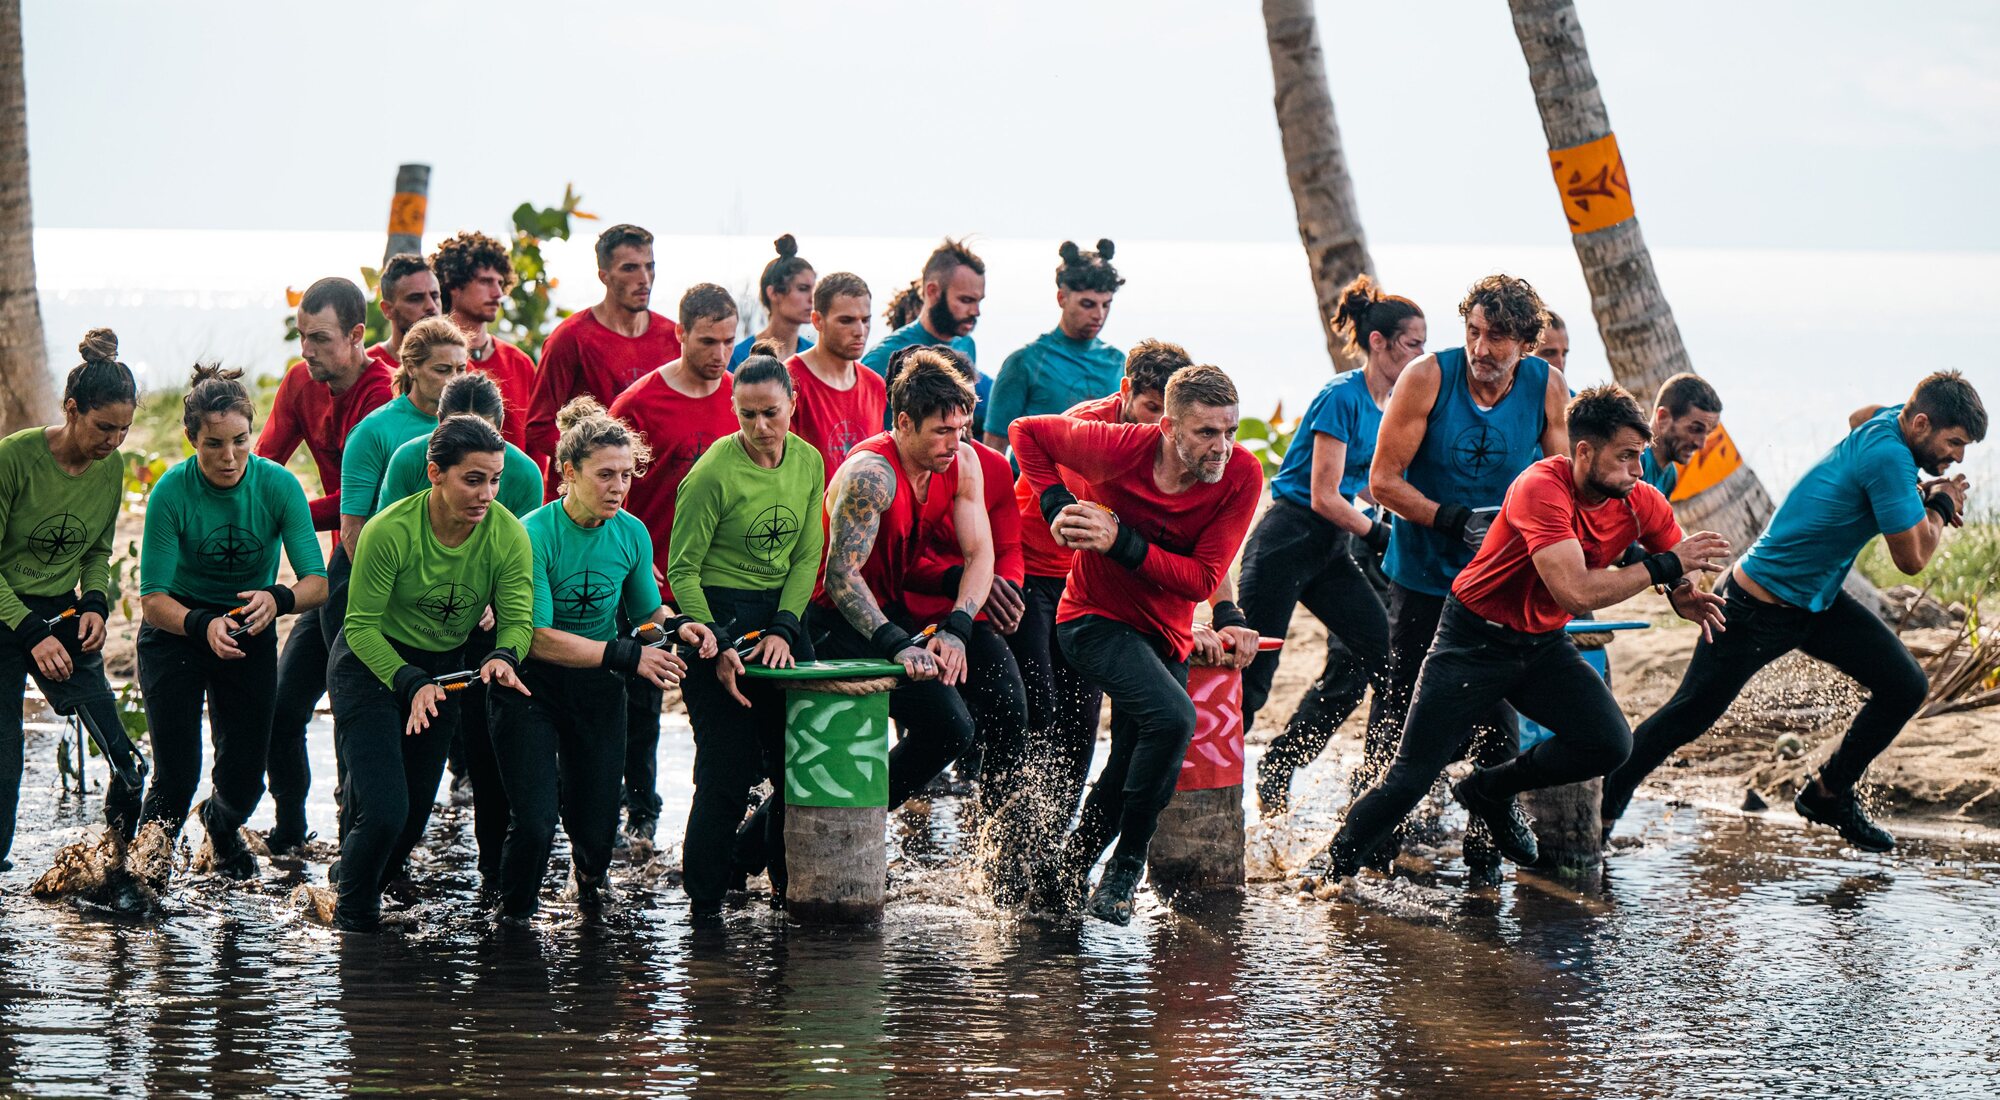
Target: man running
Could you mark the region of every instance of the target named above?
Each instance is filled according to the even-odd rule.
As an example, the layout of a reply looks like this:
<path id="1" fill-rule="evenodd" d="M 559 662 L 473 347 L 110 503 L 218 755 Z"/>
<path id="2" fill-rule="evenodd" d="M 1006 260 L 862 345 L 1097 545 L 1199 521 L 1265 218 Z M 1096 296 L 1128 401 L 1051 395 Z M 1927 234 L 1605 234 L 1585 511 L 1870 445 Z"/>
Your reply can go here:
<path id="1" fill-rule="evenodd" d="M 334 531 L 334 547 L 339 548 L 341 460 L 348 435 L 363 418 L 394 398 L 389 365 L 364 344 L 366 300 L 360 288 L 346 278 L 330 277 L 313 282 L 301 299 L 296 319 L 304 362 L 286 371 L 255 449 L 258 456 L 283 465 L 303 442 L 308 448 L 320 478 L 322 493 L 308 502 L 315 530 Z M 322 606 L 315 605 L 296 618 L 278 661 L 276 695 L 265 769 L 277 819 L 265 842 L 273 855 L 293 854 L 308 838 L 305 805 L 311 781 L 306 730 L 325 688 L 331 632 L 323 626 Z M 436 284 L 418 258 L 404 254 L 393 257 L 383 276 L 384 305 L 402 304 L 403 294 L 428 278 L 433 296 Z M 392 284 L 389 273 L 413 259 L 424 279 L 406 271 Z"/>
<path id="2" fill-rule="evenodd" d="M 1710 384 L 1695 374 L 1682 372 L 1667 379 L 1659 388 L 1652 419 L 1652 440 L 1642 458 L 1645 480 L 1670 499 L 1678 480 L 1678 468 L 1692 459 L 1719 424 L 1722 405 L 1720 397 Z"/>
<path id="3" fill-rule="evenodd" d="M 1055 277 L 1060 315 L 1057 327 L 1006 358 L 995 381 L 983 429 L 983 441 L 995 450 L 1006 452 L 1008 426 L 1019 416 L 1053 414 L 1111 393 L 1120 383 L 1125 363 L 1124 354 L 1099 339 L 1115 295 L 1124 282 L 1110 263 L 1115 251 L 1112 240 L 1098 240 L 1096 252 L 1083 252 L 1074 242 L 1064 241 L 1058 250 L 1062 260 Z"/>
<path id="4" fill-rule="evenodd" d="M 1080 894 L 1090 869 L 1115 836 L 1118 845 L 1088 904 L 1092 917 L 1127 925 L 1159 813 L 1171 798 L 1195 725 L 1195 708 L 1186 691 L 1194 607 L 1213 594 L 1240 547 L 1261 494 L 1261 465 L 1233 439 L 1239 422 L 1237 389 L 1220 369 L 1199 365 L 1181 369 L 1166 383 L 1164 416 L 1157 426 L 1096 423 L 1059 416 L 1026 416 L 1011 424 L 1010 440 L 1056 542 L 1078 551 L 1057 616 L 1061 651 L 1073 666 L 1111 697 L 1113 708 L 1111 754 L 1084 807 L 1081 820 L 1057 853 L 1035 868 L 1037 902 L 1067 909 Z M 1215 608 L 1214 624 L 1237 652 L 1254 651 L 1257 637 L 1232 603 Z"/>
<path id="5" fill-rule="evenodd" d="M 1518 793 L 1601 776 L 1624 760 L 1631 743 L 1629 727 L 1606 683 L 1567 639 L 1563 627 L 1576 615 L 1615 604 L 1655 585 L 1675 586 L 1675 609 L 1710 633 L 1722 630 L 1721 599 L 1683 582 L 1694 572 L 1720 572 L 1728 543 L 1709 531 L 1683 536 L 1664 497 L 1640 478 L 1640 457 L 1651 433 L 1644 413 L 1626 391 L 1609 384 L 1588 389 L 1568 404 L 1565 422 L 1574 451 L 1536 461 L 1514 481 L 1479 552 L 1454 580 L 1433 644 L 1424 660 L 1393 765 L 1351 806 L 1327 851 L 1327 875 L 1336 881 L 1352 876 L 1422 798 L 1466 744 L 1474 722 L 1504 700 L 1553 732 L 1551 737 L 1503 763 L 1482 767 L 1453 787 L 1453 796 L 1489 829 L 1500 853 L 1521 866 L 1539 858 L 1532 823 L 1514 801 Z M 1614 564 L 1635 541 L 1649 555 L 1631 567 Z"/>
<path id="6" fill-rule="evenodd" d="M 500 385 L 505 406 L 503 439 L 528 453 L 544 469 L 551 453 L 529 446 L 528 430 L 536 387 L 536 365 L 526 352 L 494 336 L 490 329 L 517 279 L 506 244 L 476 231 L 463 231 L 439 244 L 430 261 L 440 286 L 443 308 L 468 339 L 470 351 L 469 369 L 491 376 Z"/>
<path id="7" fill-rule="evenodd" d="M 727 365 L 739 316 L 732 295 L 718 284 L 702 283 L 689 288 L 678 305 L 681 356 L 642 377 L 613 401 L 608 412 L 639 433 L 653 453 L 645 474 L 634 480 L 625 508 L 646 525 L 651 537 L 656 573 L 666 600 L 673 600 L 664 580 L 669 558 L 676 496 L 683 477 L 715 440 L 732 434 L 737 426 Z M 663 692 L 648 680 L 635 676 L 628 683 L 625 778 L 626 836 L 652 841 L 662 805 L 657 782 L 657 755 Z"/>
<path id="8" fill-rule="evenodd" d="M 1961 525 L 1968 485 L 1965 475 L 1943 476 L 1988 429 L 1987 412 L 1972 385 L 1956 370 L 1925 376 L 1905 403 L 1878 410 L 1851 432 L 1801 478 L 1725 583 L 1729 632 L 1699 640 L 1674 697 L 1636 729 L 1631 758 L 1604 783 L 1603 812 L 1607 832 L 1624 810 L 1641 780 L 1670 755 L 1714 726 L 1754 673 L 1795 648 L 1840 670 L 1870 693 L 1837 748 L 1811 780 L 1802 784 L 1793 804 L 1802 818 L 1834 828 L 1853 846 L 1871 852 L 1893 849 L 1895 837 L 1870 819 L 1853 792 L 1869 766 L 1921 707 L 1930 687 L 1924 672 L 1890 628 L 1840 587 L 1860 549 L 1880 533 L 1898 570 L 1914 575 L 1931 562 L 1946 527 Z"/>
<path id="9" fill-rule="evenodd" d="M 1540 457 L 1568 453 L 1563 411 L 1570 394 L 1562 372 L 1523 351 L 1539 345 L 1546 314 L 1540 298 L 1526 281 L 1499 273 L 1477 281 L 1459 305 L 1466 343 L 1413 361 L 1398 379 L 1384 412 L 1369 477 L 1372 496 L 1397 516 L 1383 564 L 1391 583 L 1388 688 L 1377 692 L 1370 709 L 1363 765 L 1355 777 L 1357 788 L 1375 779 L 1394 753 L 1423 657 L 1431 645 L 1454 578 L 1475 555 L 1512 480 Z M 1512 711 L 1497 703 L 1480 719 L 1476 753 L 1481 763 L 1494 764 L 1513 756 L 1519 740 Z M 1479 835 L 1471 838 L 1468 860 L 1487 878 L 1499 869 Z"/>
<path id="10" fill-rule="evenodd" d="M 977 364 L 976 344 L 971 335 L 978 322 L 985 291 L 985 263 L 960 240 L 945 239 L 927 259 L 921 274 L 920 310 L 915 320 L 895 329 L 863 357 L 862 363 L 879 375 L 886 376 L 888 356 L 905 347 L 947 344 Z M 981 429 L 991 382 L 982 374 L 976 389 L 976 404 L 972 414 L 976 439 Z"/>
<path id="11" fill-rule="evenodd" d="M 386 339 L 367 349 L 367 356 L 385 365 L 392 373 L 399 365 L 400 347 L 410 328 L 424 318 L 441 315 L 442 299 L 437 278 L 424 258 L 414 253 L 399 253 L 389 258 L 382 269 L 377 288 L 381 311 L 390 329 Z"/>
<path id="12" fill-rule="evenodd" d="M 759 277 L 758 297 L 769 318 L 762 331 L 743 337 L 735 346 L 727 368 L 732 372 L 749 358 L 755 345 L 760 342 L 770 343 L 782 363 L 814 346 L 814 341 L 801 331 L 810 322 L 814 311 L 816 272 L 807 260 L 798 255 L 796 238 L 789 233 L 773 241 L 776 256 L 766 264 Z"/>
<path id="13" fill-rule="evenodd" d="M 655 278 L 654 235 L 637 225 L 619 224 L 606 229 L 596 240 L 597 276 L 605 288 L 602 301 L 561 321 L 544 342 L 523 449 L 532 455 L 552 455 L 558 437 L 557 414 L 574 397 L 588 395 L 607 408 L 626 390 L 649 372 L 681 357 L 680 331 L 675 322 L 649 309 Z M 551 464 L 546 475 L 546 497 L 553 499 L 561 482 L 561 471 Z"/>
<path id="14" fill-rule="evenodd" d="M 882 376 L 858 366 L 870 329 L 871 294 L 865 281 L 850 272 L 835 272 L 818 281 L 812 291 L 811 324 L 820 339 L 786 361 L 796 394 L 790 429 L 820 452 L 829 482 L 855 445 L 876 433 L 888 410 L 887 388 Z"/>

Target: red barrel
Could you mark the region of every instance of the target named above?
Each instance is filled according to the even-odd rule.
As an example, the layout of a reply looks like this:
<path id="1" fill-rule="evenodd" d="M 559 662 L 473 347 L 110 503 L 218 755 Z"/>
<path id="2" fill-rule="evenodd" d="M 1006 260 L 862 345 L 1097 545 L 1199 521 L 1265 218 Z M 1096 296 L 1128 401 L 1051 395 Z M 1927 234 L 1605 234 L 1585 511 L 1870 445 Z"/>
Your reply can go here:
<path id="1" fill-rule="evenodd" d="M 1176 786 L 1177 791 L 1206 790 L 1242 785 L 1245 759 L 1241 671 L 1228 667 L 1196 666 L 1189 669 L 1188 690 L 1196 709 L 1196 726 Z M 1282 639 L 1262 638 L 1259 651 L 1271 651 L 1282 647 Z"/>

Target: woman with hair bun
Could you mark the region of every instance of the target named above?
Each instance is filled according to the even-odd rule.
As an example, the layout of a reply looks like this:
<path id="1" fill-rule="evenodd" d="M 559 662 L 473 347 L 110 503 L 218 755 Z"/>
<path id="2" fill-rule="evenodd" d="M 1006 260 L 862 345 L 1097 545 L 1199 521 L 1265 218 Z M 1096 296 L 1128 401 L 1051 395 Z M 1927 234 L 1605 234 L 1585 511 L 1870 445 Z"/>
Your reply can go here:
<path id="1" fill-rule="evenodd" d="M 1257 767 L 1257 795 L 1264 815 L 1286 812 L 1293 773 L 1315 759 L 1373 682 L 1382 691 L 1388 658 L 1388 615 L 1357 559 L 1380 554 L 1388 539 L 1387 516 L 1369 496 L 1369 472 L 1384 408 L 1403 369 L 1422 354 L 1427 331 L 1423 312 L 1411 299 L 1383 294 L 1369 275 L 1361 274 L 1343 290 L 1332 325 L 1345 336 L 1350 355 L 1365 359 L 1364 367 L 1340 373 L 1316 395 L 1301 418 L 1271 489 L 1273 502 L 1246 541 L 1240 577 L 1241 607 L 1251 626 L 1264 636 L 1284 638 L 1295 606 L 1303 602 L 1328 631 L 1327 663 Z M 1267 698 L 1280 654 L 1261 653 L 1244 672 L 1243 713 L 1247 730 Z M 1385 747 L 1392 754 L 1399 730 L 1369 730 L 1370 760 Z"/>
<path id="2" fill-rule="evenodd" d="M 1110 262 L 1116 251 L 1112 240 L 1100 239 L 1095 252 L 1082 250 L 1074 242 L 1063 241 L 1055 278 L 1060 315 L 1057 327 L 1005 358 L 988 400 L 981 442 L 1004 454 L 1008 446 L 1008 426 L 1021 416 L 1062 414 L 1081 403 L 1105 397 L 1118 391 L 1125 369 L 1125 353 L 1099 339 L 1117 290 L 1125 283 Z"/>
<path id="3" fill-rule="evenodd" d="M 533 557 L 533 641 L 521 674 L 528 693 L 493 692 L 490 707 L 492 745 L 511 811 L 499 872 L 499 922 L 523 925 L 534 915 L 558 820 L 571 841 L 572 869 L 566 896 L 588 909 L 606 900 L 608 871 L 617 834 L 625 763 L 626 676 L 636 674 L 662 690 L 678 685 L 686 665 L 670 648 L 649 646 L 619 629 L 620 619 L 642 626 L 633 633 L 679 640 L 712 657 L 717 642 L 697 620 L 669 616 L 653 574 L 653 547 L 645 524 L 623 508 L 637 469 L 651 458 L 645 444 L 623 421 L 612 418 L 592 397 L 572 399 L 557 415 L 560 435 L 554 456 L 565 492 L 524 519 Z"/>
<path id="4" fill-rule="evenodd" d="M 129 748 L 103 668 L 113 532 L 122 499 L 124 468 L 117 450 L 131 427 L 138 391 L 132 371 L 117 359 L 118 341 L 112 329 L 91 329 L 80 345 L 81 363 L 67 374 L 61 424 L 28 428 L 0 440 L 0 619 L 10 636 L 0 640 L 0 682 L 9 697 L 0 700 L 0 870 L 8 869 L 23 762 L 22 702 L 27 677 L 33 676 L 51 707 L 61 714 L 77 714 L 116 746 Z M 133 752 L 118 762 L 127 779 L 115 773 L 105 789 L 106 821 L 130 837 L 138 822 L 144 761 Z"/>
<path id="5" fill-rule="evenodd" d="M 137 644 L 138 671 L 156 766 L 141 821 L 159 821 L 171 835 L 179 832 L 200 779 L 202 714 L 206 707 L 215 752 L 211 794 L 198 809 L 207 840 L 196 866 L 233 879 L 255 878 L 259 865 L 239 833 L 264 793 L 264 774 L 277 692 L 276 618 L 313 609 L 327 598 L 326 572 L 305 494 L 297 478 L 279 464 L 252 453 L 255 407 L 238 371 L 197 364 L 183 402 L 183 429 L 195 453 L 163 474 L 147 499 L 140 568 L 142 623 Z M 292 586 L 276 583 L 281 546 L 297 580 Z"/>
<path id="6" fill-rule="evenodd" d="M 767 341 L 775 350 L 773 354 L 782 363 L 812 347 L 815 343 L 804 331 L 811 322 L 816 275 L 813 267 L 798 254 L 797 243 L 793 235 L 785 234 L 773 242 L 777 256 L 762 269 L 758 289 L 759 299 L 769 318 L 763 331 L 744 337 L 735 346 L 727 369 L 733 372 L 749 357 L 755 344 Z"/>

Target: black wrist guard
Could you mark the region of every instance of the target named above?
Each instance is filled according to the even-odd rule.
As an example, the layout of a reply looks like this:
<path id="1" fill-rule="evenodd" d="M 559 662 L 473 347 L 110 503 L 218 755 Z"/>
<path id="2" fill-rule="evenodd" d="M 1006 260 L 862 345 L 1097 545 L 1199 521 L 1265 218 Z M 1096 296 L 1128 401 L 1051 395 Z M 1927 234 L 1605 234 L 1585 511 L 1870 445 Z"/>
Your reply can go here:
<path id="1" fill-rule="evenodd" d="M 206 645 L 209 624 L 220 616 L 216 612 L 200 608 L 188 610 L 183 620 L 183 633 L 189 638 Z"/>
<path id="2" fill-rule="evenodd" d="M 940 631 L 954 636 L 962 643 L 968 643 L 974 630 L 974 618 L 969 614 L 960 610 L 954 610 L 942 620 L 939 626 Z"/>
<path id="3" fill-rule="evenodd" d="M 1647 556 L 1641 544 L 1635 542 L 1629 546 L 1614 564 L 1624 567 L 1640 564 Z"/>
<path id="4" fill-rule="evenodd" d="M 1247 617 L 1234 601 L 1223 601 L 1214 605 L 1212 612 L 1211 625 L 1213 629 L 1219 630 L 1229 627 L 1248 627 Z"/>
<path id="5" fill-rule="evenodd" d="M 1373 522 L 1367 532 L 1361 537 L 1361 541 L 1372 551 L 1379 554 L 1385 552 L 1390 540 L 1390 526 L 1378 520 Z"/>
<path id="6" fill-rule="evenodd" d="M 1108 558 L 1127 569 L 1136 570 L 1144 563 L 1151 545 L 1134 527 L 1120 520 L 1118 533 L 1112 545 L 1105 553 Z"/>
<path id="7" fill-rule="evenodd" d="M 766 632 L 783 638 L 790 648 L 797 648 L 798 640 L 802 632 L 802 626 L 796 616 L 788 611 L 779 610 L 772 618 L 765 628 Z"/>
<path id="8" fill-rule="evenodd" d="M 1939 488 L 1934 490 L 1925 497 L 1924 504 L 1926 508 L 1937 513 L 1947 526 L 1952 524 L 1958 516 L 1958 510 L 1955 500 L 1945 489 Z"/>
<path id="9" fill-rule="evenodd" d="M 1643 559 L 1642 564 L 1648 573 L 1653 585 L 1671 586 L 1683 577 L 1685 567 L 1678 555 L 1668 551 L 1652 554 Z"/>
<path id="10" fill-rule="evenodd" d="M 415 694 L 423 687 L 432 682 L 432 677 L 421 668 L 411 664 L 402 664 L 393 677 L 392 688 L 399 700 L 405 715 L 410 710 Z"/>
<path id="11" fill-rule="evenodd" d="M 1039 504 L 1045 523 L 1053 523 L 1057 514 L 1066 506 L 1077 502 L 1075 495 L 1060 481 L 1040 493 Z"/>
<path id="12" fill-rule="evenodd" d="M 680 643 L 685 644 L 679 635 L 682 627 L 698 623 L 695 619 L 689 616 L 681 615 L 676 615 L 667 619 L 661 624 L 661 628 L 669 640 L 669 644 Z"/>
<path id="13" fill-rule="evenodd" d="M 631 637 L 617 637 L 606 642 L 601 667 L 611 670 L 628 673 L 637 672 L 644 647 Z"/>
<path id="14" fill-rule="evenodd" d="M 108 620 L 109 616 L 108 602 L 105 594 L 95 591 L 86 593 L 76 602 L 75 606 L 79 614 L 95 613 Z"/>
<path id="15" fill-rule="evenodd" d="M 267 593 L 273 598 L 276 608 L 276 615 L 281 616 L 290 614 L 294 611 L 296 604 L 296 594 L 292 587 L 280 584 L 274 584 L 263 589 Z"/>
<path id="16" fill-rule="evenodd" d="M 1439 505 L 1431 526 L 1435 530 L 1456 539 L 1462 539 L 1471 516 L 1470 508 L 1454 503 L 1445 503 Z"/>
<path id="17" fill-rule="evenodd" d="M 892 622 L 886 622 L 875 630 L 871 636 L 870 641 L 874 649 L 885 658 L 893 660 L 900 653 L 912 645 L 912 636 L 903 628 Z"/>
<path id="18" fill-rule="evenodd" d="M 13 629 L 13 633 L 24 651 L 30 650 L 44 639 L 51 637 L 53 633 L 45 618 L 30 608 L 24 615 L 19 624 Z"/>

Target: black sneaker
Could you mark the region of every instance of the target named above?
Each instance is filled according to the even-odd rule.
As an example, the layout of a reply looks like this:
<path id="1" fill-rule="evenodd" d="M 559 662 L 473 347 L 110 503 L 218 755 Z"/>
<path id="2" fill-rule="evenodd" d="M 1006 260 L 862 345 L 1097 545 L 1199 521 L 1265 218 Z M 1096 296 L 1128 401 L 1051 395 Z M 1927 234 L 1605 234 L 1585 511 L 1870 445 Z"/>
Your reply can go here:
<path id="1" fill-rule="evenodd" d="M 644 840 L 649 845 L 654 843 L 658 821 L 656 816 L 635 816 L 629 816 L 623 832 L 623 836 L 628 846 L 631 842 Z"/>
<path id="2" fill-rule="evenodd" d="M 236 830 L 216 824 L 213 819 L 211 803 L 205 800 L 195 808 L 207 836 L 204 864 L 210 872 L 235 881 L 245 881 L 256 877 L 260 871 L 255 857 Z"/>
<path id="3" fill-rule="evenodd" d="M 1486 797 L 1479 787 L 1480 772 L 1475 773 L 1451 787 L 1454 800 L 1487 825 L 1494 845 L 1502 856 L 1518 865 L 1532 865 L 1539 859 L 1539 852 L 1530 817 L 1511 799 L 1497 800 Z"/>
<path id="4" fill-rule="evenodd" d="M 1794 809 L 1806 820 L 1834 828 L 1850 844 L 1865 851 L 1881 853 L 1893 850 L 1896 845 L 1894 835 L 1873 822 L 1862 807 L 1851 789 L 1826 796 L 1818 794 L 1818 782 L 1807 780 L 1794 799 Z"/>
<path id="5" fill-rule="evenodd" d="M 1294 774 L 1293 768 L 1277 766 L 1267 753 L 1257 764 L 1256 792 L 1261 816 L 1267 817 L 1277 816 L 1289 812 L 1289 793 Z"/>
<path id="6" fill-rule="evenodd" d="M 317 837 L 316 832 L 283 828 L 274 828 L 265 834 L 266 849 L 274 859 L 287 859 L 296 860 L 304 858 L 306 845 Z"/>
<path id="7" fill-rule="evenodd" d="M 1145 869 L 1143 861 L 1131 859 L 1114 859 L 1107 867 L 1089 900 L 1086 910 L 1091 917 L 1121 926 L 1129 925 L 1133 917 L 1134 897 Z"/>

